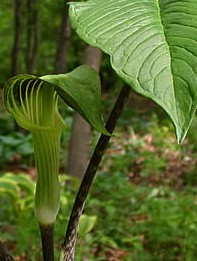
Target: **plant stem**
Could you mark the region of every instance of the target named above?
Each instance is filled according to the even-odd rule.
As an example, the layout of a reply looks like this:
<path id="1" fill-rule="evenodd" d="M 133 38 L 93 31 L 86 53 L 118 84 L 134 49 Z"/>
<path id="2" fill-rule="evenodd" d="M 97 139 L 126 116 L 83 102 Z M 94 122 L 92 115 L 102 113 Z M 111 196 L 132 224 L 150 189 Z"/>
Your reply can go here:
<path id="1" fill-rule="evenodd" d="M 110 137 L 103 134 L 100 137 L 93 154 L 91 158 L 83 179 L 76 197 L 70 217 L 68 225 L 61 252 L 60 261 L 74 261 L 75 248 L 77 233 L 78 226 L 79 222 L 84 206 L 88 193 L 90 189 L 95 176 L 99 165 L 104 154 L 105 149 L 106 149 L 110 139 Z M 112 111 L 107 121 L 106 125 L 106 129 L 112 134 L 115 127 L 118 119 L 130 94 L 130 87 L 124 86 L 121 91 L 119 95 Z"/>
<path id="2" fill-rule="evenodd" d="M 40 230 L 42 243 L 42 247 L 43 259 L 45 261 L 54 261 L 54 245 L 53 234 L 54 226 L 53 224 L 47 225 L 40 224 Z"/>

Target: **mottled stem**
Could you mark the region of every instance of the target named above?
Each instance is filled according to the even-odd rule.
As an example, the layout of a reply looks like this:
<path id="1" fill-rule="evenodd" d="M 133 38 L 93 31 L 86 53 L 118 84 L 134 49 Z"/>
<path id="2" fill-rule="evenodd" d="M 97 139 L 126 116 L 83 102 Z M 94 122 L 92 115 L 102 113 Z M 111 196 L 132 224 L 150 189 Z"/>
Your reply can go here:
<path id="1" fill-rule="evenodd" d="M 74 203 L 72 211 L 70 217 L 66 233 L 61 252 L 60 261 L 74 261 L 75 248 L 77 233 L 78 226 L 79 222 L 84 206 L 88 193 L 90 189 L 95 176 L 99 165 L 104 154 L 105 149 L 106 149 L 110 139 L 110 136 L 105 136 L 107 135 L 102 134 L 97 144 L 86 171 L 80 187 Z M 118 119 L 130 94 L 130 87 L 124 86 L 121 91 L 106 124 L 106 129 L 112 134 Z"/>

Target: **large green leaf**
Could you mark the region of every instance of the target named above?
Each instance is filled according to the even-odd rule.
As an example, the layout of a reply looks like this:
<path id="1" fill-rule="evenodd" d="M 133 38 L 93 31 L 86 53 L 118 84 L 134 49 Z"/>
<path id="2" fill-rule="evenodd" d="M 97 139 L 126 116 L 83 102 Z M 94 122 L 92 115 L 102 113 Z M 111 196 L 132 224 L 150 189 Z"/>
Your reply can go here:
<path id="1" fill-rule="evenodd" d="M 197 89 L 197 0 L 191 0 L 109 0 L 90 0 L 85 3 L 70 3 L 70 14 L 72 25 L 76 30 L 80 37 L 90 44 L 98 47 L 110 55 L 112 66 L 120 77 L 121 77 L 136 91 L 141 94 L 151 98 L 164 108 L 173 121 L 176 128 L 177 138 L 179 142 L 185 137 L 196 109 L 197 103 L 196 93 Z"/>

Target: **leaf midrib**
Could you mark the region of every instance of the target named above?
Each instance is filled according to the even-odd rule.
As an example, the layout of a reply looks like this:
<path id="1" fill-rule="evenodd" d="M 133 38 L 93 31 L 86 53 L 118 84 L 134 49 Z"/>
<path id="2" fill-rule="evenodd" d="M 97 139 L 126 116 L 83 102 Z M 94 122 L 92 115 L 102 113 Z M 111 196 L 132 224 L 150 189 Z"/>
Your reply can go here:
<path id="1" fill-rule="evenodd" d="M 163 17 L 162 14 L 161 10 L 162 10 L 160 1 L 162 0 L 156 0 L 156 2 L 158 9 L 158 15 L 160 19 L 160 23 L 163 30 L 162 30 L 163 32 L 165 41 L 170 54 L 171 54 L 169 57 L 170 63 L 170 70 L 172 77 L 172 81 L 173 85 L 172 83 L 173 88 L 174 100 L 176 100 L 175 91 L 174 76 L 173 77 L 172 66 L 172 59 L 171 57 L 172 54 L 170 49 L 170 45 L 167 39 L 166 33 L 165 30 L 165 25 L 164 25 L 162 17 Z M 180 123 L 177 111 L 178 111 L 177 104 L 178 103 L 175 103 L 176 113 L 176 121 L 179 126 Z"/>

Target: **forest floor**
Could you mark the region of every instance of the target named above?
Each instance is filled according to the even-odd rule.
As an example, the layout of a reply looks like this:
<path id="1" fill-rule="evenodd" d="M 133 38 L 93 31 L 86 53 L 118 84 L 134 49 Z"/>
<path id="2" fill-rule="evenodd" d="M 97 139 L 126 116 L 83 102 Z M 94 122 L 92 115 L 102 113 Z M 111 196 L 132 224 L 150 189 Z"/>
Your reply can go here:
<path id="1" fill-rule="evenodd" d="M 196 164 L 197 142 L 195 136 L 195 120 L 186 140 L 182 145 L 178 145 L 173 131 L 173 127 L 167 118 L 163 118 L 163 111 L 149 115 L 151 111 L 144 111 L 143 107 L 138 102 L 138 113 L 131 111 L 131 106 L 127 107 L 117 127 L 108 147 L 87 201 L 84 213 L 84 222 L 79 232 L 76 255 L 76 261 L 164 261 L 168 260 L 175 261 L 195 261 L 197 254 L 197 185 Z M 17 261 L 36 261 L 41 260 L 39 235 L 38 227 L 34 219 L 33 207 L 36 172 L 34 165 L 32 143 L 32 138 L 29 134 L 14 133 L 7 135 L 11 123 L 1 122 L 5 131 L 0 134 L 2 151 L 0 185 L 1 200 L 0 221 L 1 235 L 9 249 L 15 256 Z M 62 231 L 65 229 L 69 214 L 76 192 L 77 185 L 73 186 L 69 183 L 61 193 L 61 206 L 55 231 L 56 260 L 58 256 L 58 252 L 63 236 Z M 63 188 L 68 177 L 61 175 L 61 183 Z M 136 116 L 128 122 L 128 114 L 133 114 Z M 15 175 L 11 182 L 8 175 Z M 152 110 L 152 104 L 148 107 Z M 62 166 L 66 163 L 62 161 Z"/>

